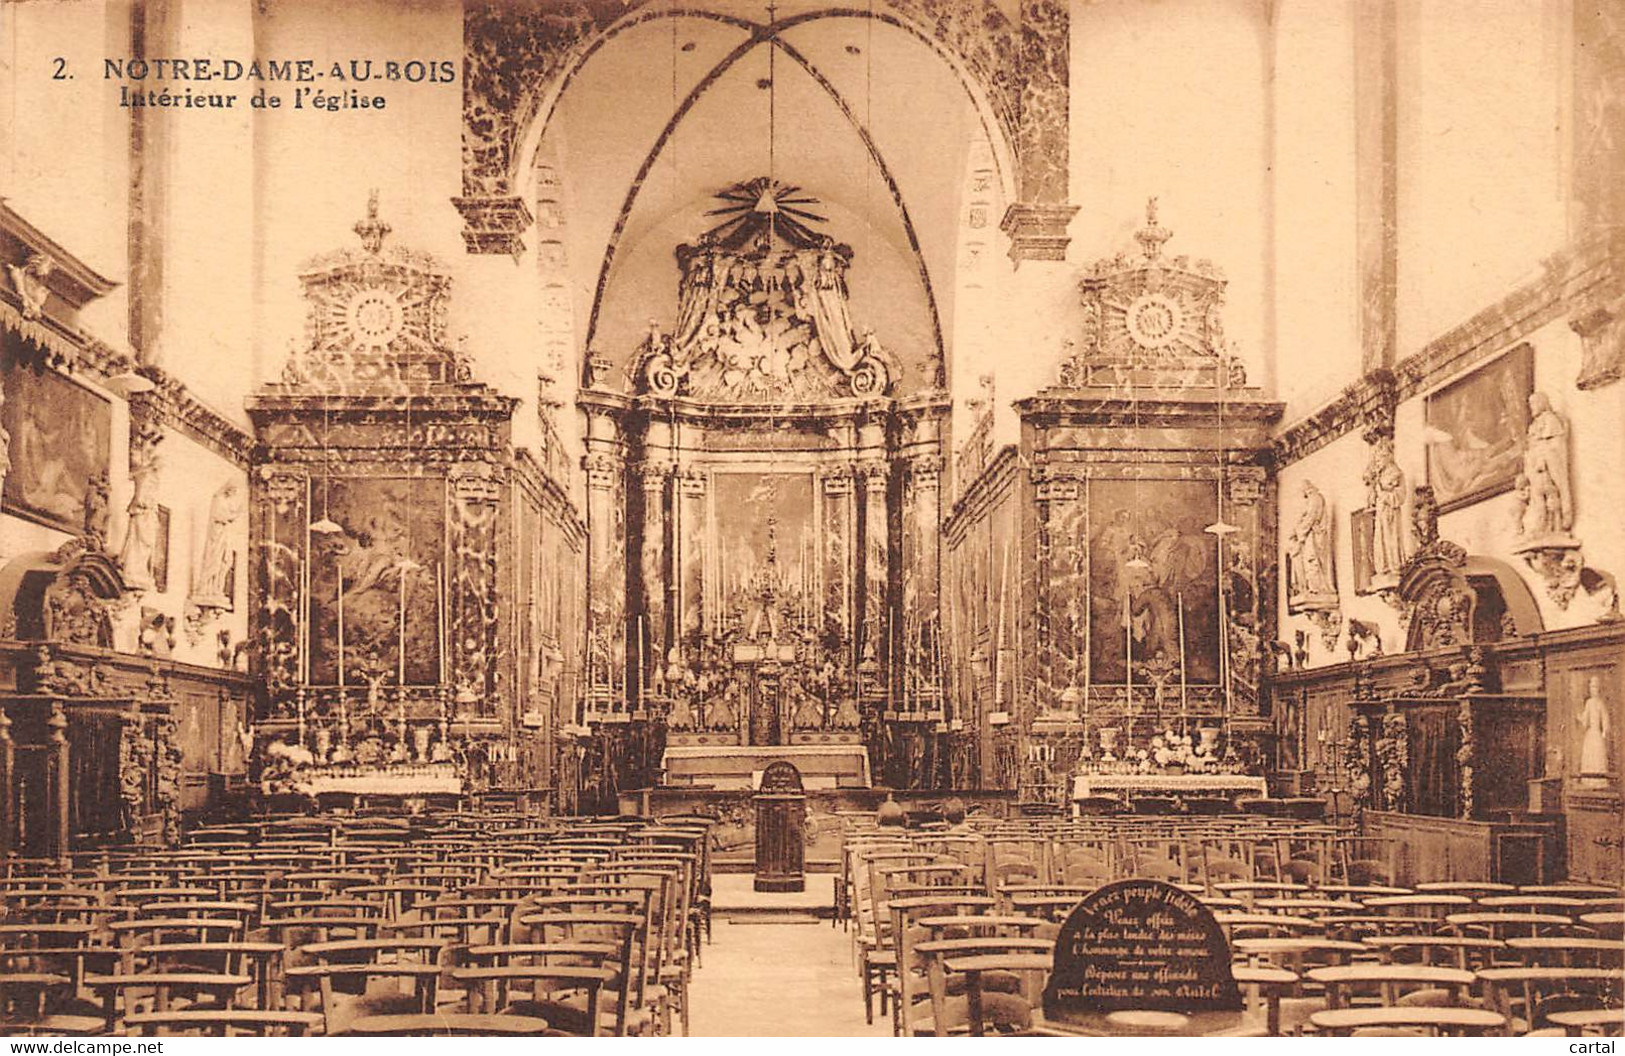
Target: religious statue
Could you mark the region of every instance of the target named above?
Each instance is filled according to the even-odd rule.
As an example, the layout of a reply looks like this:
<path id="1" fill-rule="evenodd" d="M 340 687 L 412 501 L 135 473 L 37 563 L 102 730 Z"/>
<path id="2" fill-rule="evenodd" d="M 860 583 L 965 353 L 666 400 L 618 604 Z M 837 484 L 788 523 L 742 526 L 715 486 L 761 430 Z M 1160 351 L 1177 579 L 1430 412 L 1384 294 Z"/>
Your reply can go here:
<path id="1" fill-rule="evenodd" d="M 1371 567 L 1374 578 L 1397 576 L 1405 560 L 1401 517 L 1405 476 L 1394 457 L 1394 443 L 1391 435 L 1379 435 L 1373 444 L 1370 461 L 1364 475 L 1368 503 L 1374 514 L 1371 548 Z"/>
<path id="2" fill-rule="evenodd" d="M 232 608 L 231 590 L 233 586 L 232 574 L 235 568 L 236 552 L 231 536 L 232 525 L 242 516 L 246 505 L 245 490 L 239 481 L 229 480 L 215 492 L 210 502 L 208 527 L 203 552 L 194 582 L 192 601 L 197 605 L 225 609 Z"/>
<path id="3" fill-rule="evenodd" d="M 709 710 L 708 720 L 711 729 L 731 729 L 738 723 L 736 705 L 737 683 L 730 682 L 719 699 Z"/>
<path id="4" fill-rule="evenodd" d="M 857 708 L 855 698 L 850 694 L 843 694 L 834 716 L 834 727 L 841 729 L 855 729 L 861 726 L 861 716 Z"/>
<path id="5" fill-rule="evenodd" d="M 1582 728 L 1579 772 L 1585 784 L 1597 786 L 1605 784 L 1609 772 L 1607 743 L 1610 731 L 1610 723 L 1606 706 L 1601 698 L 1601 682 L 1598 676 L 1593 675 L 1588 679 L 1587 696 L 1578 718 Z"/>
<path id="6" fill-rule="evenodd" d="M 1569 464 L 1567 423 L 1553 410 L 1545 393 L 1535 392 L 1528 397 L 1531 420 L 1525 435 L 1522 477 L 1527 485 L 1527 500 L 1521 525 L 1521 534 L 1534 538 L 1565 535 L 1574 524 Z"/>
<path id="7" fill-rule="evenodd" d="M 795 703 L 792 718 L 793 727 L 797 729 L 820 729 L 823 725 L 823 702 L 817 697 L 807 692 L 798 685 L 792 683 L 790 691 Z"/>
<path id="8" fill-rule="evenodd" d="M 47 281 L 55 268 L 54 262 L 45 254 L 32 254 L 22 265 L 6 264 L 7 270 L 20 302 L 21 314 L 25 320 L 39 320 L 49 296 Z"/>
<path id="9" fill-rule="evenodd" d="M 109 514 L 109 484 L 106 472 L 102 471 L 91 477 L 87 483 L 84 499 L 84 538 L 86 546 L 94 551 L 106 548 Z"/>
<path id="10" fill-rule="evenodd" d="M 1289 604 L 1292 608 L 1315 607 L 1338 602 L 1334 578 L 1330 511 L 1325 497 L 1312 481 L 1305 480 L 1300 488 L 1304 505 L 1297 522 L 1287 541 Z"/>
<path id="11" fill-rule="evenodd" d="M 156 499 L 157 481 L 161 463 L 157 450 L 163 434 L 153 425 L 143 425 L 132 431 L 129 456 L 130 472 L 133 488 L 128 510 L 128 522 L 120 557 L 120 563 L 126 584 L 134 589 L 152 589 L 156 586 L 154 568 L 158 539 L 159 517 Z"/>
<path id="12" fill-rule="evenodd" d="M 666 724 L 668 728 L 683 730 L 692 728 L 695 724 L 695 718 L 686 693 L 675 694 L 672 706 L 667 716 Z"/>

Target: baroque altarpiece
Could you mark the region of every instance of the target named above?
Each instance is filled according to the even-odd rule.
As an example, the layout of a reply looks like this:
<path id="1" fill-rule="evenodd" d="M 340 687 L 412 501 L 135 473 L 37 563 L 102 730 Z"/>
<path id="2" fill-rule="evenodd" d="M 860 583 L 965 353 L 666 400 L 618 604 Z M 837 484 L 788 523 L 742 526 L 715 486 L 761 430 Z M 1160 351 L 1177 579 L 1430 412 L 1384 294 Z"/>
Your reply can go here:
<path id="1" fill-rule="evenodd" d="M 1082 329 L 1067 341 L 1051 385 L 1016 403 L 1020 442 L 995 453 L 989 440 L 993 399 L 961 450 L 961 487 L 944 528 L 955 672 L 986 785 L 1016 790 L 1027 802 L 1059 802 L 1069 775 L 1133 758 L 1170 731 L 1222 757 L 1222 771 L 1255 772 L 1267 752 L 1270 723 L 1261 706 L 1262 663 L 1273 624 L 1274 485 L 1268 471 L 1269 431 L 1283 410 L 1250 384 L 1222 329 L 1225 283 L 1211 264 L 1162 251 L 1172 233 L 1157 222 L 1154 199 L 1136 236 L 1140 251 L 1100 259 L 1078 281 Z"/>
<path id="2" fill-rule="evenodd" d="M 854 323 L 849 309 L 847 275 L 858 264 L 850 247 L 821 232 L 817 202 L 793 188 L 762 177 L 720 192 L 716 226 L 693 243 L 675 247 L 679 293 L 676 319 L 651 321 L 648 334 L 619 370 L 611 357 L 589 353 L 579 402 L 587 421 L 588 629 L 584 718 L 604 747 L 604 790 L 658 784 L 657 763 L 674 775 L 689 767 L 761 769 L 761 759 L 788 755 L 838 781 L 935 788 L 942 765 L 933 749 L 944 714 L 937 597 L 942 425 L 948 408 L 938 349 L 889 351 L 871 328 Z"/>
<path id="3" fill-rule="evenodd" d="M 391 245 L 375 199 L 355 229 L 362 246 L 316 259 L 300 276 L 307 309 L 306 332 L 277 382 L 264 386 L 247 404 L 259 437 L 251 475 L 254 630 L 266 697 L 255 735 L 262 791 L 307 796 L 375 791 L 429 794 L 551 786 L 555 705 L 573 677 L 574 586 L 556 580 L 578 568 L 583 534 L 553 471 L 535 456 L 510 445 L 515 400 L 473 379 L 469 358 L 446 337 L 449 276 L 430 256 Z"/>

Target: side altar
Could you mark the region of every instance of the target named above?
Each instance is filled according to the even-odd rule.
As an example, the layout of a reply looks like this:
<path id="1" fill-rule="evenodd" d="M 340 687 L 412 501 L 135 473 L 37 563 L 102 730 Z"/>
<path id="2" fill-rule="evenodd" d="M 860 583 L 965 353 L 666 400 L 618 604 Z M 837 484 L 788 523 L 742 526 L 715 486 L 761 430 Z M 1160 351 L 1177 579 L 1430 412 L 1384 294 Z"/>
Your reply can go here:
<path id="1" fill-rule="evenodd" d="M 266 688 L 253 729 L 253 771 L 264 795 L 452 795 L 496 787 L 543 787 L 550 781 L 554 704 L 545 644 L 574 638 L 567 628 L 537 626 L 565 606 L 518 606 L 511 584 L 533 582 L 534 555 L 554 550 L 543 527 L 564 525 L 565 536 L 580 540 L 567 506 L 546 509 L 545 469 L 511 446 L 510 421 L 517 401 L 474 379 L 470 360 L 445 335 L 450 274 L 429 255 L 391 245 L 374 197 L 355 231 L 362 245 L 316 258 L 300 276 L 307 309 L 305 337 L 292 351 L 280 377 L 247 400 L 258 438 L 251 475 L 252 593 L 255 661 Z"/>

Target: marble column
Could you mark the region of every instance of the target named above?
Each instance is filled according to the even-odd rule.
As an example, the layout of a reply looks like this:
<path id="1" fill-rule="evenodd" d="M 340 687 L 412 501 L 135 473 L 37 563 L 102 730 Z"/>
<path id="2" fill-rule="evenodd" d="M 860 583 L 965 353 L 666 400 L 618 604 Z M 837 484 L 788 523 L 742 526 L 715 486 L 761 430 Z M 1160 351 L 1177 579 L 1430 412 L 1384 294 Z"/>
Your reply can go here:
<path id="1" fill-rule="evenodd" d="M 821 564 L 823 626 L 836 628 L 851 668 L 854 672 L 861 657 L 855 649 L 853 580 L 855 568 L 853 564 L 855 516 L 853 469 L 849 464 L 824 468 L 820 476 L 822 493 Z"/>
<path id="2" fill-rule="evenodd" d="M 942 458 L 934 453 L 912 455 L 907 464 L 908 472 L 905 500 L 905 515 L 912 522 L 905 536 L 909 546 L 903 555 L 903 564 L 909 583 L 902 615 L 907 622 L 908 648 L 904 655 L 905 660 L 918 649 L 919 670 L 907 673 L 905 677 L 919 679 L 922 688 L 941 688 L 944 675 L 938 662 L 941 650 L 922 638 L 925 628 L 935 626 L 937 635 L 941 635 L 939 596 L 940 480 Z"/>
<path id="3" fill-rule="evenodd" d="M 256 674 L 263 678 L 268 690 L 271 717 L 292 717 L 292 692 L 297 685 L 309 682 L 309 498 L 310 481 L 302 471 L 262 464 L 250 478 L 252 493 L 250 532 L 257 560 L 250 563 L 253 604 L 252 612 L 254 640 L 263 645 L 249 653 Z"/>
<path id="4" fill-rule="evenodd" d="M 588 413 L 588 452 L 582 459 L 587 481 L 588 584 L 587 691 L 598 707 L 624 710 L 627 656 L 625 623 L 626 545 L 624 498 L 625 463 L 617 423 L 609 414 Z"/>
<path id="5" fill-rule="evenodd" d="M 642 510 L 640 569 L 642 611 L 630 631 L 637 636 L 632 643 L 634 669 L 637 674 L 637 691 L 639 701 L 652 682 L 654 670 L 664 664 L 668 641 L 668 589 L 667 556 L 668 486 L 671 476 L 671 465 L 663 461 L 649 460 L 641 464 Z"/>
<path id="6" fill-rule="evenodd" d="M 707 479 L 703 470 L 690 466 L 676 476 L 676 523 L 673 540 L 675 550 L 673 578 L 677 586 L 676 609 L 672 620 L 675 630 L 675 640 L 680 651 L 708 632 L 708 622 L 714 616 L 707 603 L 707 557 L 710 526 L 707 514 Z M 684 653 L 685 665 L 695 658 Z"/>
<path id="7" fill-rule="evenodd" d="M 465 461 L 454 464 L 448 472 L 449 523 L 448 631 L 451 641 L 449 674 L 458 712 L 473 715 L 496 715 L 498 702 L 494 698 L 498 621 L 497 598 L 498 507 L 502 490 L 499 469 L 487 461 Z"/>
<path id="8" fill-rule="evenodd" d="M 892 626 L 889 618 L 889 544 L 888 499 L 890 465 L 882 459 L 870 459 L 859 464 L 858 471 L 862 480 L 863 577 L 859 630 L 861 640 L 860 659 L 866 662 L 872 658 L 878 666 L 878 683 L 881 688 L 890 686 Z"/>

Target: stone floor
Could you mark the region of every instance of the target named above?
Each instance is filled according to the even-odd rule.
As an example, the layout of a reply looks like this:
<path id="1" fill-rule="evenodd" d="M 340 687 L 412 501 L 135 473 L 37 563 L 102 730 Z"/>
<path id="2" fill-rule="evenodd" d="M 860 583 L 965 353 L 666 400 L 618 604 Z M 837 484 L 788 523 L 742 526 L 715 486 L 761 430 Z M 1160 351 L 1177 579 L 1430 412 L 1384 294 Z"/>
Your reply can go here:
<path id="1" fill-rule="evenodd" d="M 861 987 L 853 961 L 850 934 L 824 920 L 790 923 L 763 915 L 736 920 L 716 919 L 712 944 L 702 949 L 703 960 L 692 981 L 691 1036 L 868 1037 L 889 1036 L 889 1019 L 878 1016 L 873 1027 L 864 1023 Z"/>

